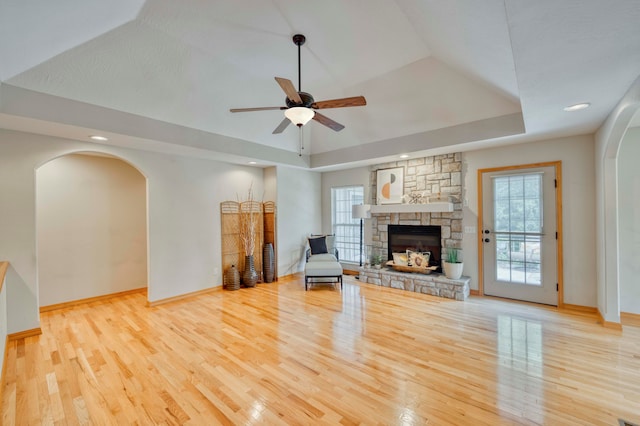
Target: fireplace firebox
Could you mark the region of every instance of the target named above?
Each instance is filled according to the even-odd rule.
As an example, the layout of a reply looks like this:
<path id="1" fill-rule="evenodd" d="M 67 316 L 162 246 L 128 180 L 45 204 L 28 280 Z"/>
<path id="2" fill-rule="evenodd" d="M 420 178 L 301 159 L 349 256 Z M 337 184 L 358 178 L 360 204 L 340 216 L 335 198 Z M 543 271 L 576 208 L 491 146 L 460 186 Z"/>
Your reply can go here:
<path id="1" fill-rule="evenodd" d="M 442 272 L 441 267 L 441 227 L 436 225 L 388 225 L 388 261 L 393 259 L 392 253 L 401 253 L 410 250 L 421 252 L 431 251 L 429 266 L 438 266 L 436 272 Z"/>

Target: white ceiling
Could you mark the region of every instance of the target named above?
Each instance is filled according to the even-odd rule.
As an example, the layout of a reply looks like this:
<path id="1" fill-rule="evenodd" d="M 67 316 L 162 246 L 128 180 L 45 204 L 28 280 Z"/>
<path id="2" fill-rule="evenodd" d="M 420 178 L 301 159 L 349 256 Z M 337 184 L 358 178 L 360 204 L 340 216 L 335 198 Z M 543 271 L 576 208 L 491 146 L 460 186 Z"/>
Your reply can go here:
<path id="1" fill-rule="evenodd" d="M 376 162 L 406 152 L 415 154 L 594 132 L 640 73 L 640 0 L 323 0 L 197 0 L 176 2 L 172 0 L 56 0 L 0 0 L 0 127 L 85 140 L 89 133 L 107 133 L 112 144 L 239 162 L 257 159 L 262 165 L 279 163 L 319 169 Z M 277 136 L 271 133 L 283 118 L 282 111 L 266 111 L 231 114 L 229 108 L 284 105 L 285 96 L 273 77 L 290 78 L 297 87 L 297 48 L 290 39 L 296 32 L 306 34 L 307 42 L 302 48 L 302 88 L 319 100 L 364 95 L 368 104 L 363 107 L 322 110 L 323 114 L 347 126 L 339 134 L 313 121 L 304 127 L 305 155 L 298 157 L 299 134 L 293 125 Z M 591 102 L 591 108 L 573 113 L 563 112 L 562 107 L 579 102 Z"/>

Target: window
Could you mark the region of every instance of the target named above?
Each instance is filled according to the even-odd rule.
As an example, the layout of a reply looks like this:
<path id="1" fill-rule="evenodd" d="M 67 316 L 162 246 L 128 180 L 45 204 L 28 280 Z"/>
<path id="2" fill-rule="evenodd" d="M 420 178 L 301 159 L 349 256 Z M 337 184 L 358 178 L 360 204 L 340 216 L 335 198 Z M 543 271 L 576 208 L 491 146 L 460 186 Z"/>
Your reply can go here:
<path id="1" fill-rule="evenodd" d="M 332 224 L 333 232 L 336 237 L 336 247 L 339 251 L 340 261 L 359 263 L 360 259 L 360 219 L 352 219 L 352 206 L 358 204 L 363 204 L 364 200 L 364 186 L 349 186 L 345 187 L 332 188 Z"/>
<path id="2" fill-rule="evenodd" d="M 543 209 L 543 182 L 541 173 L 533 173 L 508 176 L 496 176 L 493 181 L 494 191 L 494 215 L 496 248 L 497 278 L 501 281 L 537 285 L 541 285 L 541 265 L 540 250 L 543 233 L 542 213 Z"/>

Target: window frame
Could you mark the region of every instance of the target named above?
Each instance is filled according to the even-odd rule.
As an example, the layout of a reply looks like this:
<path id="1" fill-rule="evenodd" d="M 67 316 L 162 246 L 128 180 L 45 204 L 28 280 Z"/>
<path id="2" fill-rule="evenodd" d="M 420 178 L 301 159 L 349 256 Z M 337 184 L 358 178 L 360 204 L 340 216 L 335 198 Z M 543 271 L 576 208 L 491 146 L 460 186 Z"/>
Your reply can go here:
<path id="1" fill-rule="evenodd" d="M 364 203 L 364 185 L 360 184 L 350 185 L 331 187 L 331 226 L 332 232 L 335 236 L 335 246 L 339 251 L 340 261 L 352 264 L 359 264 L 360 260 L 360 219 L 351 218 L 352 206 Z M 365 257 L 364 246 L 362 256 Z"/>

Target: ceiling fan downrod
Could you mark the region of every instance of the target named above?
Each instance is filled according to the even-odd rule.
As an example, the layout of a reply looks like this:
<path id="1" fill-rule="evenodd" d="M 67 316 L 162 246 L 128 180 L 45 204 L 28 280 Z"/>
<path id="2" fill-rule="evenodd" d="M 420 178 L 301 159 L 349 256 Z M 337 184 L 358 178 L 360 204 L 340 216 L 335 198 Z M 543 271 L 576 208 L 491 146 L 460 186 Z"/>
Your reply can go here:
<path id="1" fill-rule="evenodd" d="M 306 41 L 306 37 L 301 34 L 297 34 L 293 36 L 293 40 L 294 44 L 298 46 L 298 92 L 301 92 L 301 47 Z"/>

